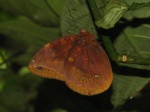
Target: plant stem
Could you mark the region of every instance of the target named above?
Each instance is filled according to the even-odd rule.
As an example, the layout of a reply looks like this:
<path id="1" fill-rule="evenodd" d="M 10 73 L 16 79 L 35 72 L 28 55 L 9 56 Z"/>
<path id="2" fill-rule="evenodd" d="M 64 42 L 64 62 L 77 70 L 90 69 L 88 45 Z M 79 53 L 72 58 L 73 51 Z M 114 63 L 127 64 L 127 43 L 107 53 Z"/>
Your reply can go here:
<path id="1" fill-rule="evenodd" d="M 116 62 L 127 63 L 134 64 L 149 65 L 150 65 L 150 58 L 145 59 L 140 57 L 133 57 L 125 55 L 119 55 L 115 48 L 114 48 L 113 44 L 110 39 L 110 38 L 106 36 L 102 36 L 102 40 L 104 43 L 108 43 L 103 45 L 105 46 L 104 47 L 106 48 L 106 51 L 111 59 L 112 60 Z M 96 4 L 95 1 L 96 0 L 86 0 L 89 8 L 92 14 L 92 16 L 94 16 L 95 21 L 99 19 L 100 17 L 101 19 L 101 16 L 98 9 Z"/>
<path id="2" fill-rule="evenodd" d="M 96 0 L 87 0 L 87 4 L 88 4 L 92 13 L 92 14 L 97 21 L 99 18 L 101 18 L 101 16 L 98 9 L 96 4 L 95 1 Z"/>

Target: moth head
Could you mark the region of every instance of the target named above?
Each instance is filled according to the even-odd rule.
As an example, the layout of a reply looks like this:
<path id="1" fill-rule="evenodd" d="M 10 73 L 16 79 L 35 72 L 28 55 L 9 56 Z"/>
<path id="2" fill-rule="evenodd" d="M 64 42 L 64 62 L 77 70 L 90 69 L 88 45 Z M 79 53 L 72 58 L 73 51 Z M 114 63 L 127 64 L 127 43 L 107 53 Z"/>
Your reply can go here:
<path id="1" fill-rule="evenodd" d="M 32 59 L 31 60 L 28 66 L 29 70 L 33 73 L 38 75 L 39 74 L 43 72 L 44 72 L 44 66 L 38 62 L 36 61 L 38 60 Z"/>
<path id="2" fill-rule="evenodd" d="M 35 55 L 31 60 L 28 66 L 29 71 L 33 72 L 32 73 L 42 77 L 47 78 L 57 79 L 63 81 L 64 81 L 64 79 L 63 75 L 51 68 L 46 65 L 46 61 L 43 56 L 45 55 L 38 55 L 40 56 Z"/>

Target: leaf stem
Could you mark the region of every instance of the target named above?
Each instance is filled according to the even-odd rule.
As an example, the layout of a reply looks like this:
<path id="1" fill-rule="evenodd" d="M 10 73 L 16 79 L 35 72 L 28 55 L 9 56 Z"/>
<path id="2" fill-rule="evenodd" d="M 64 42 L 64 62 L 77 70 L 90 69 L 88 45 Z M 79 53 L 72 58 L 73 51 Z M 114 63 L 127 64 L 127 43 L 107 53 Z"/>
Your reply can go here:
<path id="1" fill-rule="evenodd" d="M 102 37 L 102 41 L 105 43 L 106 43 L 108 44 L 104 44 L 104 46 L 106 50 L 106 51 L 111 59 L 112 60 L 116 62 L 123 63 L 137 64 L 144 65 L 150 65 L 150 58 L 146 58 L 145 60 L 145 58 L 137 57 L 128 56 L 124 54 L 125 55 L 122 55 L 118 54 L 118 53 L 114 47 L 112 42 L 111 41 L 110 37 L 104 36 L 100 36 Z M 100 17 L 101 19 L 101 16 L 98 9 L 96 4 L 95 1 L 96 0 L 86 0 L 86 1 L 91 12 L 94 17 L 95 21 L 99 19 Z"/>
<path id="2" fill-rule="evenodd" d="M 96 0 L 87 0 L 87 4 L 89 5 L 89 9 L 91 10 L 92 14 L 97 21 L 100 17 L 101 19 L 101 16 L 98 9 L 96 4 L 95 1 Z"/>

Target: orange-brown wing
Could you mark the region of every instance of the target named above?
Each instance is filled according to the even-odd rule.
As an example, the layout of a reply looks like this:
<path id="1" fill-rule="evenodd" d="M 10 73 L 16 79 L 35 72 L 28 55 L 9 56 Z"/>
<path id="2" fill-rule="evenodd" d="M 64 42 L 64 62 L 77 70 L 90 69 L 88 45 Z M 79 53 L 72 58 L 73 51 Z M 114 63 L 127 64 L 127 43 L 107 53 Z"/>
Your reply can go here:
<path id="1" fill-rule="evenodd" d="M 51 42 L 47 44 L 39 51 L 34 55 L 30 62 L 28 67 L 31 72 L 37 75 L 48 78 L 52 78 L 64 81 L 65 80 L 64 73 L 64 64 L 66 60 L 68 55 L 68 51 L 72 48 L 73 43 L 76 37 L 75 35 L 71 35 L 71 39 L 69 35 L 69 37 L 63 37 L 55 41 Z"/>
<path id="2" fill-rule="evenodd" d="M 96 42 L 95 42 L 93 37 L 91 36 L 93 35 L 87 34 L 89 35 L 84 35 L 82 36 L 80 41 L 76 42 L 76 45 L 73 47 L 68 55 L 68 61 L 66 61 L 65 66 L 65 70 L 67 71 L 66 80 L 66 84 L 73 90 L 81 94 L 86 95 L 93 95 L 101 93 L 108 89 L 110 87 L 112 80 L 112 71 L 110 63 L 108 58 L 105 52 L 101 46 Z"/>

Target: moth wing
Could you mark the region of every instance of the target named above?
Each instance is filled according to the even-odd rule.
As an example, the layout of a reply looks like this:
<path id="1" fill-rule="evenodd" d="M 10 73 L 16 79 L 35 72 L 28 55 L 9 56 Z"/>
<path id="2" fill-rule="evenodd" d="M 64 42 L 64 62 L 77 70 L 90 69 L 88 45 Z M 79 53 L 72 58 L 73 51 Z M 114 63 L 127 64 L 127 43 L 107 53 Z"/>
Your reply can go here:
<path id="1" fill-rule="evenodd" d="M 96 42 L 88 42 L 88 39 L 85 40 L 87 41 L 82 44 L 79 44 L 75 46 L 72 50 L 70 54 L 68 54 L 68 57 L 72 58 L 73 61 L 69 62 L 69 60 L 66 64 L 66 67 L 68 72 L 66 76 L 66 84 L 73 90 L 81 94 L 86 95 L 93 95 L 101 93 L 108 89 L 110 87 L 112 80 L 112 71 L 110 63 L 108 58 L 105 52 L 101 46 Z M 90 39 L 89 41 L 91 41 Z"/>
<path id="2" fill-rule="evenodd" d="M 72 48 L 72 45 L 76 36 L 75 35 L 71 35 L 71 39 L 70 36 L 66 37 L 63 37 L 59 39 L 54 41 L 47 44 L 39 51 L 34 55 L 30 62 L 28 67 L 31 72 L 37 75 L 47 78 L 51 78 L 60 80 L 64 81 L 65 80 L 64 73 L 64 65 L 68 55 L 68 51 Z"/>

